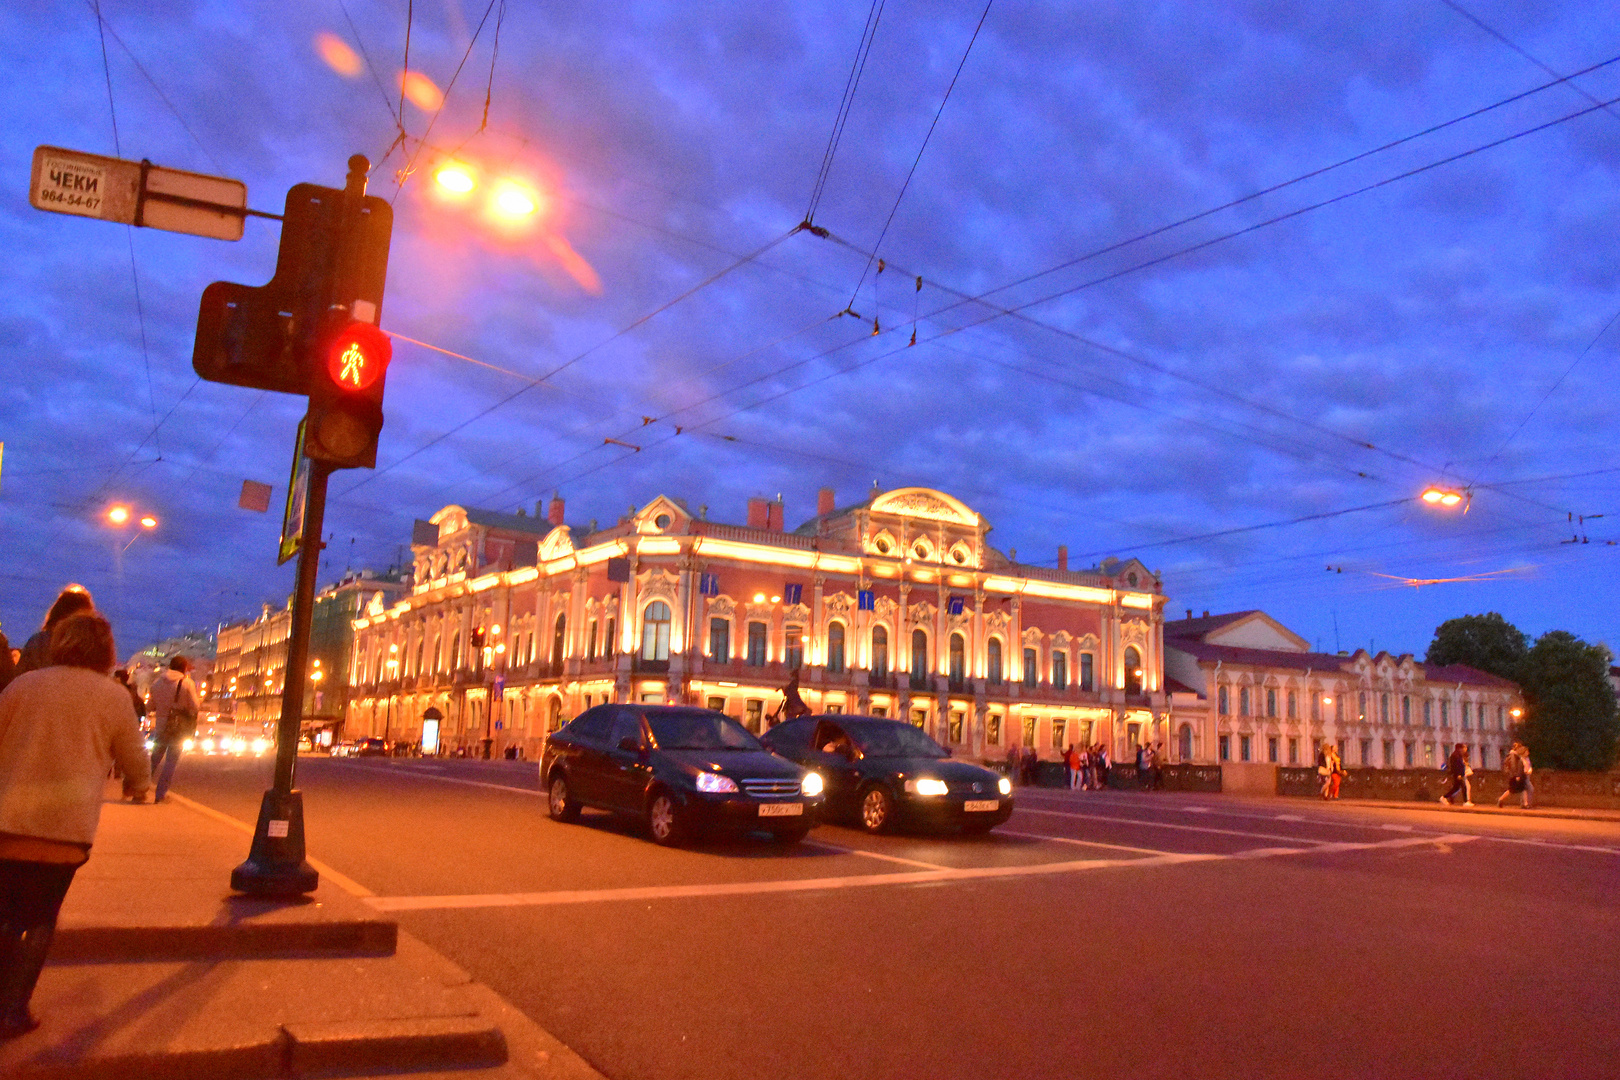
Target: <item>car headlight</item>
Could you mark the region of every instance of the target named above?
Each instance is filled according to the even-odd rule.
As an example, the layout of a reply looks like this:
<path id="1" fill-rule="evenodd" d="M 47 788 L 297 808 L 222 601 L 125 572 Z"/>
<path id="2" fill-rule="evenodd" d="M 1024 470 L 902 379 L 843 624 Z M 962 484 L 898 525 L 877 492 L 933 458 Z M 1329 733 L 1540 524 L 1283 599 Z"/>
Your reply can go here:
<path id="1" fill-rule="evenodd" d="M 1007 777 L 1001 777 L 998 781 L 998 789 L 1001 795 L 1010 795 L 1012 792 L 1012 785 L 1011 780 Z"/>
<path id="2" fill-rule="evenodd" d="M 148 738 L 145 741 L 146 750 L 150 753 L 155 747 L 155 743 L 153 739 Z"/>
<path id="3" fill-rule="evenodd" d="M 268 741 L 263 738 L 256 738 L 252 744 L 252 749 L 255 754 L 263 754 L 268 748 Z"/>
<path id="4" fill-rule="evenodd" d="M 182 748 L 185 751 L 190 751 L 194 748 L 195 742 L 193 739 L 188 738 L 183 741 Z"/>
<path id="5" fill-rule="evenodd" d="M 730 793 L 739 791 L 737 784 L 730 778 L 720 774 L 711 772 L 699 772 L 696 778 L 696 786 L 699 791 L 710 793 Z"/>
<path id="6" fill-rule="evenodd" d="M 205 752 L 211 752 L 215 749 L 215 744 L 212 738 L 203 739 L 202 747 Z"/>
<path id="7" fill-rule="evenodd" d="M 922 778 L 913 780 L 908 780 L 905 785 L 906 790 L 925 796 L 935 796 L 946 795 L 948 788 L 945 781 L 933 778 Z"/>
<path id="8" fill-rule="evenodd" d="M 824 790 L 824 782 L 818 773 L 812 771 L 806 774 L 801 782 L 801 793 L 807 797 L 813 797 L 820 796 Z"/>

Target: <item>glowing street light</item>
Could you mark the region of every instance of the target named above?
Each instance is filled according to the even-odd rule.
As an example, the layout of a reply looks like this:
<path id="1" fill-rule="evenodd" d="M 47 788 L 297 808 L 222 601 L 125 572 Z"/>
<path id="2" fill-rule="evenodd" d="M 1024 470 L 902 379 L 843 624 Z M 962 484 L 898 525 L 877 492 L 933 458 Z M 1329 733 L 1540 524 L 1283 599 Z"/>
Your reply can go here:
<path id="1" fill-rule="evenodd" d="M 1451 508 L 1465 502 L 1465 494 L 1452 489 L 1435 486 L 1430 486 L 1422 492 L 1420 497 L 1426 504 Z"/>
<path id="2" fill-rule="evenodd" d="M 476 186 L 476 181 L 470 170 L 465 166 L 454 162 L 443 165 L 435 174 L 435 180 L 444 190 L 453 194 L 464 195 L 473 191 Z"/>
<path id="3" fill-rule="evenodd" d="M 129 519 L 131 512 L 127 506 L 119 505 L 115 505 L 108 510 L 106 515 L 109 522 L 115 525 L 124 525 Z"/>
<path id="4" fill-rule="evenodd" d="M 151 515 L 145 515 L 140 519 L 140 523 L 143 528 L 150 529 L 155 528 L 158 523 L 156 518 Z"/>
<path id="5" fill-rule="evenodd" d="M 539 208 L 537 195 L 513 183 L 506 183 L 499 188 L 492 200 L 493 209 L 510 218 L 521 218 L 535 214 Z"/>

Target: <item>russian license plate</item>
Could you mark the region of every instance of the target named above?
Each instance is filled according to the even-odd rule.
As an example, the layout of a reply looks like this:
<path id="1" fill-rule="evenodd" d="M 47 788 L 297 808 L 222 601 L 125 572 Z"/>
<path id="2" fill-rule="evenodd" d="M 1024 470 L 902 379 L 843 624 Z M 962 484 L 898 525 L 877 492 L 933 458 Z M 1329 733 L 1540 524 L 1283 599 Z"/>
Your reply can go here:
<path id="1" fill-rule="evenodd" d="M 762 803 L 759 807 L 759 817 L 779 817 L 802 816 L 804 808 L 802 803 Z"/>
<path id="2" fill-rule="evenodd" d="M 999 808 L 999 800 L 968 800 L 964 802 L 963 807 L 964 812 L 993 812 Z"/>

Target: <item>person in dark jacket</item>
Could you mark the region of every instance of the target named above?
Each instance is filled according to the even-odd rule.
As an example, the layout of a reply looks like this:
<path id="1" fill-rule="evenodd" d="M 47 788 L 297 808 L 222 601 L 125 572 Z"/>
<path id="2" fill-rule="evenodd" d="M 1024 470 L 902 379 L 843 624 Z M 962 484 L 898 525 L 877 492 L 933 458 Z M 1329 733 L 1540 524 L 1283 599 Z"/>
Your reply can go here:
<path id="1" fill-rule="evenodd" d="M 78 584 L 69 584 L 62 591 L 49 609 L 40 630 L 30 637 L 23 647 L 15 668 L 14 676 L 49 666 L 50 635 L 56 626 L 71 615 L 95 611 L 93 600 L 88 590 Z"/>
<path id="2" fill-rule="evenodd" d="M 15 663 L 9 641 L 3 631 L 0 631 L 0 692 L 5 688 L 16 674 Z"/>
<path id="3" fill-rule="evenodd" d="M 1474 805 L 1471 800 L 1471 786 L 1469 778 L 1473 772 L 1467 761 L 1467 747 L 1459 741 L 1448 758 L 1446 769 L 1448 780 L 1448 787 L 1438 801 L 1444 804 L 1451 804 L 1453 796 L 1460 791 L 1463 795 L 1464 801 L 1462 805 L 1470 807 Z"/>
<path id="4" fill-rule="evenodd" d="M 114 678 L 128 690 L 138 721 L 144 721 L 148 708 L 131 680 L 130 674 L 127 668 L 120 668 L 114 672 Z"/>

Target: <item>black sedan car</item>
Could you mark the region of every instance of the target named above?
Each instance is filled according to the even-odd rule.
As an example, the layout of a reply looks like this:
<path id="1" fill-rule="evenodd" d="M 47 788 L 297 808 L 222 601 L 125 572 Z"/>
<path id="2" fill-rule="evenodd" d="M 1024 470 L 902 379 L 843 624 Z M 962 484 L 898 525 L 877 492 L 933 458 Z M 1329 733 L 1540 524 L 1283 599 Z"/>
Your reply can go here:
<path id="1" fill-rule="evenodd" d="M 669 845 L 710 832 L 764 832 L 785 843 L 797 843 L 815 826 L 822 803 L 822 777 L 771 753 L 739 723 L 715 711 L 694 707 L 635 704 L 605 704 L 588 709 L 546 740 L 538 775 L 549 796 L 551 818 L 563 822 L 577 820 L 582 807 L 591 806 L 642 819 L 655 843 Z"/>
<path id="2" fill-rule="evenodd" d="M 849 715 L 798 718 L 778 725 L 763 736 L 763 743 L 777 754 L 815 770 L 825 780 L 827 816 L 851 819 L 870 832 L 882 832 L 901 825 L 944 827 L 956 826 L 967 832 L 984 832 L 1006 821 L 1013 811 L 1011 782 L 996 772 L 970 763 L 950 760 L 949 752 L 918 728 L 898 720 Z"/>

